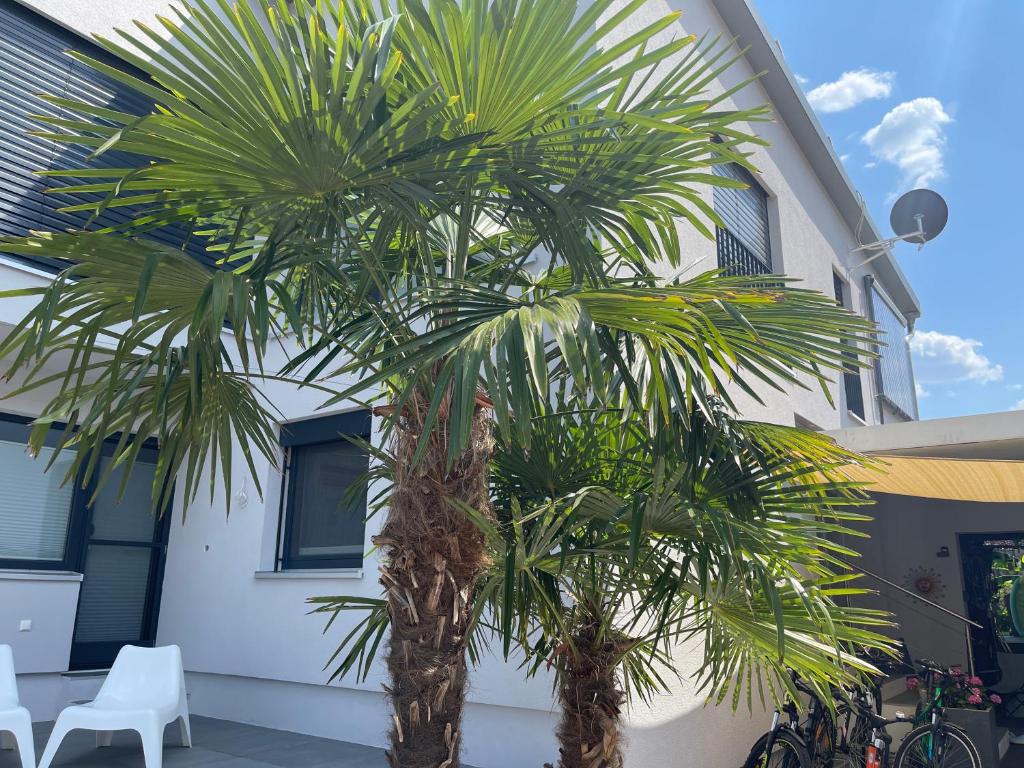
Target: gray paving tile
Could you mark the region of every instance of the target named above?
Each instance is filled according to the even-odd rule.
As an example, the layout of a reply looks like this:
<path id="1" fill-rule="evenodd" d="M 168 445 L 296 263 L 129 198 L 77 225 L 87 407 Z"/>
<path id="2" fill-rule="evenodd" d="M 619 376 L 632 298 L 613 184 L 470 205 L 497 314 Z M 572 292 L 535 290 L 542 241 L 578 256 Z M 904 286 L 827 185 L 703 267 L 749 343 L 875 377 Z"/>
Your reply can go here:
<path id="1" fill-rule="evenodd" d="M 329 742 L 325 744 L 309 742 L 296 747 L 290 748 L 274 747 L 250 754 L 252 758 L 288 768 L 357 768 L 386 768 L 387 764 L 384 750 L 357 745 Z"/>
<path id="2" fill-rule="evenodd" d="M 384 750 L 370 747 L 228 721 L 194 716 L 191 720 L 194 746 L 189 750 L 179 746 L 177 729 L 173 724 L 165 730 L 164 768 L 385 768 Z M 125 731 L 115 732 L 110 748 L 97 749 L 93 732 L 73 731 L 65 739 L 53 763 L 54 768 L 144 768 L 140 738 L 136 733 Z M 34 727 L 37 756 L 41 756 L 53 723 L 36 723 Z M 0 751 L 0 768 L 19 768 L 19 763 L 13 752 Z"/>

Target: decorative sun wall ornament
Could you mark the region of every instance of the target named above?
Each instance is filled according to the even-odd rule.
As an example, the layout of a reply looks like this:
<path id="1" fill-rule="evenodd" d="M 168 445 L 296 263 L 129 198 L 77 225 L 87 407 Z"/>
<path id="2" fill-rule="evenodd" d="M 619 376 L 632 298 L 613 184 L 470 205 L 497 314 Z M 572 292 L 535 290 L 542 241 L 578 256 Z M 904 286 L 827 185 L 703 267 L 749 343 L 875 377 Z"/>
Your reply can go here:
<path id="1" fill-rule="evenodd" d="M 904 578 L 905 587 L 922 596 L 932 600 L 943 597 L 945 593 L 945 586 L 941 576 L 934 569 L 924 566 L 918 566 L 910 570 Z"/>

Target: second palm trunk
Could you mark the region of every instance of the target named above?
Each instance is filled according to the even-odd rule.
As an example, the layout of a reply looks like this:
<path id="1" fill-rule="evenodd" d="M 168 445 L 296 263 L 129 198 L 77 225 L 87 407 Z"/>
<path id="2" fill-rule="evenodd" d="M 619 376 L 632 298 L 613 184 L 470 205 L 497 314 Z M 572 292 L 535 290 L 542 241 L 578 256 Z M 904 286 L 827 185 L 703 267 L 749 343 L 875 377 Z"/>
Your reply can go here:
<path id="1" fill-rule="evenodd" d="M 618 682 L 617 671 L 619 649 L 614 639 L 602 632 L 601 622 L 595 619 L 580 626 L 572 634 L 572 647 L 567 647 L 560 665 L 558 687 L 562 716 L 557 732 L 561 754 L 559 768 L 623 768 L 621 736 L 621 710 L 625 696 Z"/>

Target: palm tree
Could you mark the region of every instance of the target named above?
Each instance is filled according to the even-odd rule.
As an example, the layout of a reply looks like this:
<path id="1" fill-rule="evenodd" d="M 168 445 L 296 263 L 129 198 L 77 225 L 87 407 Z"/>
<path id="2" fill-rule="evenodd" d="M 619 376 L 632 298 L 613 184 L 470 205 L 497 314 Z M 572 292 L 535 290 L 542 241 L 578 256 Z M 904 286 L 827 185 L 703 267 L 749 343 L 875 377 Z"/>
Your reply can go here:
<path id="1" fill-rule="evenodd" d="M 496 521 L 467 508 L 487 537 L 491 568 L 481 580 L 469 632 L 475 654 L 499 639 L 505 657 L 517 650 L 529 675 L 551 667 L 562 718 L 558 731 L 561 768 L 622 768 L 621 721 L 624 703 L 665 690 L 677 672 L 672 655 L 676 644 L 697 637 L 704 642 L 705 663 L 699 674 L 709 696 L 720 701 L 732 688 L 734 707 L 757 687 L 769 685 L 773 697 L 795 694 L 791 669 L 830 700 L 829 687 L 854 684 L 873 669 L 854 655 L 865 648 L 888 649 L 888 639 L 874 631 L 889 624 L 885 612 L 843 606 L 836 600 L 856 593 L 840 559 L 851 553 L 835 542 L 836 533 L 850 533 L 847 522 L 865 519 L 856 509 L 866 502 L 856 486 L 842 479 L 842 468 L 865 461 L 813 432 L 775 425 L 737 421 L 716 405 L 710 417 L 696 410 L 653 433 L 639 413 L 626 414 L 580 398 L 556 396 L 550 412 L 535 419 L 529 444 L 499 442 L 494 453 L 491 479 Z M 354 672 L 365 677 L 389 622 L 387 601 L 325 596 L 309 601 L 332 622 L 345 611 L 368 612 L 335 652 L 332 679 Z M 378 451 L 377 477 L 390 479 L 394 460 Z"/>
<path id="2" fill-rule="evenodd" d="M 488 563 L 485 536 L 449 498 L 490 517 L 487 473 L 493 437 L 527 443 L 536 408 L 555 379 L 608 401 L 619 396 L 660 424 L 708 392 L 728 401 L 728 384 L 755 395 L 759 387 L 806 386 L 843 367 L 843 351 L 866 340 L 870 327 L 823 296 L 774 280 L 769 284 L 708 274 L 682 280 L 657 277 L 683 263 L 675 227 L 680 218 L 706 233 L 717 218 L 699 193 L 707 184 L 731 184 L 709 170 L 720 162 L 744 163 L 745 123 L 764 114 L 728 110 L 705 90 L 730 61 L 715 41 L 659 40 L 675 14 L 634 29 L 629 25 L 641 2 L 550 0 L 352 0 L 336 7 L 325 0 L 280 0 L 266 9 L 219 0 L 187 0 L 176 16 L 99 43 L 146 74 L 141 79 L 76 53 L 78 58 L 153 99 L 154 109 L 141 117 L 53 96 L 65 117 L 48 118 L 56 141 L 136 154 L 135 166 L 78 171 L 63 192 L 83 195 L 75 210 L 124 209 L 128 221 L 110 230 L 34 234 L 0 243 L 4 251 L 61 258 L 69 264 L 0 347 L 27 389 L 56 386 L 30 440 L 36 448 L 53 422 L 73 423 L 60 444 L 76 452 L 71 472 L 98 462 L 105 438 L 118 435 L 113 466 L 132 466 L 145 437 L 160 440 L 153 504 L 167 509 L 176 477 L 186 503 L 197 495 L 205 471 L 230 488 L 232 454 L 239 449 L 252 470 L 254 450 L 275 461 L 274 414 L 260 394 L 259 383 L 273 378 L 324 389 L 329 403 L 376 396 L 388 398 L 385 425 L 397 468 L 381 545 L 391 624 L 388 653 L 394 721 L 391 760 L 402 767 L 457 765 L 466 670 L 466 631 Z M 214 270 L 146 236 L 148 232 L 188 223 L 221 264 Z M 289 334 L 305 348 L 281 370 L 266 370 L 267 344 Z M 68 361 L 60 375 L 39 374 L 55 354 Z"/>

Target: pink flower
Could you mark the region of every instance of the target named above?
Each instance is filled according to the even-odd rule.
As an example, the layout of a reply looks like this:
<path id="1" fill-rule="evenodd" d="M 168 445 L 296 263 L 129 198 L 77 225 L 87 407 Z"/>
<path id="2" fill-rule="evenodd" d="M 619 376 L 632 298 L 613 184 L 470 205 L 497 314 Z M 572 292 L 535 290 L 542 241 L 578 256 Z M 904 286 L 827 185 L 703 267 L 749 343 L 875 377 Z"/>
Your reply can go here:
<path id="1" fill-rule="evenodd" d="M 967 698 L 968 704 L 977 705 L 982 705 L 982 699 L 980 695 L 973 694 Z"/>
<path id="2" fill-rule="evenodd" d="M 991 702 L 998 705 L 1002 703 L 1002 698 L 997 694 L 993 693 L 989 695 L 989 697 Z"/>
<path id="3" fill-rule="evenodd" d="M 975 687 L 979 687 L 983 685 L 983 681 L 977 676 L 973 676 L 968 679 L 968 684 Z"/>
<path id="4" fill-rule="evenodd" d="M 906 686 L 908 690 L 915 690 L 919 688 L 921 681 L 919 677 L 915 676 L 907 676 L 906 679 Z"/>
<path id="5" fill-rule="evenodd" d="M 959 676 L 963 674 L 961 666 L 952 666 L 949 671 L 951 675 L 955 676 Z"/>
<path id="6" fill-rule="evenodd" d="M 972 687 L 974 688 L 971 688 L 971 695 L 974 696 L 981 696 L 981 692 L 980 688 L 976 687 Z"/>

